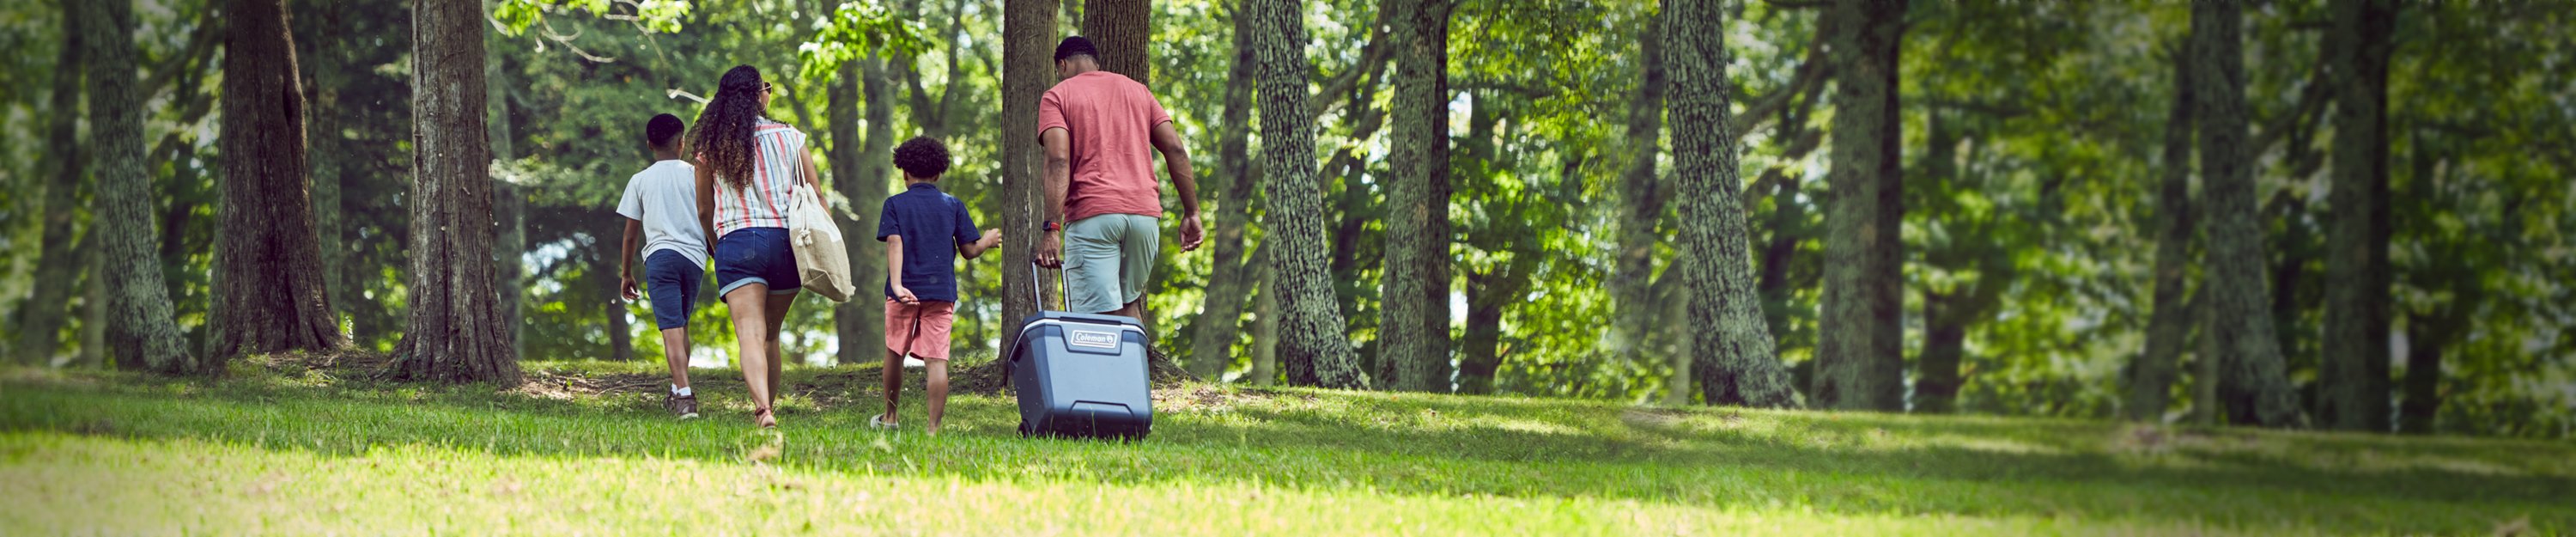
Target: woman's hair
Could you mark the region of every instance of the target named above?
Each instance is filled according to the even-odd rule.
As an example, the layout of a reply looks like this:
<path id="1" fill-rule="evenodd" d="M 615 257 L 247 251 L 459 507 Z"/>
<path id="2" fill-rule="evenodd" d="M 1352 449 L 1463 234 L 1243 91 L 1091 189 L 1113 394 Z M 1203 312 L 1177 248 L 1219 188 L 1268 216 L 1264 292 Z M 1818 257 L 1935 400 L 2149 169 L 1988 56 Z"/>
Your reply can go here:
<path id="1" fill-rule="evenodd" d="M 720 80 L 718 89 L 699 117 L 691 135 L 692 145 L 701 152 L 702 165 L 710 166 L 719 179 L 738 189 L 748 187 L 757 155 L 754 130 L 763 110 L 761 99 L 765 84 L 758 69 L 748 65 L 739 65 L 727 71 Z"/>

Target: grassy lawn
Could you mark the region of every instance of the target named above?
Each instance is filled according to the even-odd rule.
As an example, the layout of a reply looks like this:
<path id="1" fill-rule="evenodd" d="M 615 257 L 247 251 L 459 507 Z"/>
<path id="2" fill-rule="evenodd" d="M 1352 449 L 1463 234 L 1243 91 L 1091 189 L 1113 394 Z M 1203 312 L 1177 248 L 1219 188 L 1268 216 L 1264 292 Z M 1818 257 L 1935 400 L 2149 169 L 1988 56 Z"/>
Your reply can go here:
<path id="1" fill-rule="evenodd" d="M 1661 535 L 1674 534 L 2566 534 L 2576 531 L 2576 445 L 2553 442 L 2138 427 L 2108 422 L 1640 407 L 1582 401 L 1184 386 L 1158 392 L 1156 432 L 1140 443 L 1019 439 L 1012 402 L 990 394 L 958 397 L 943 436 L 871 431 L 874 368 L 791 369 L 778 435 L 752 429 L 739 378 L 730 371 L 697 371 L 708 419 L 677 423 L 661 412 L 650 364 L 535 363 L 530 385 L 510 390 L 380 383 L 297 366 L 241 366 L 224 382 L 165 382 L 104 372 L 0 371 L 0 534 L 797 534 L 1351 534 Z M 920 423 L 918 398 L 907 400 L 907 426 Z"/>

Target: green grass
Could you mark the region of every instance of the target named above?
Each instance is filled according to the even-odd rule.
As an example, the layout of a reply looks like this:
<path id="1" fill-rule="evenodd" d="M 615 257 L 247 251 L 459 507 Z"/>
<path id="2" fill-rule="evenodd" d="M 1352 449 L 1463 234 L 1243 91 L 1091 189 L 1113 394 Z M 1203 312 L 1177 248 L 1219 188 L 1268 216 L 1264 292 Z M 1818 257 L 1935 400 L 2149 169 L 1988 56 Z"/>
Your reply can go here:
<path id="1" fill-rule="evenodd" d="M 675 423 L 660 411 L 649 364 L 530 364 L 534 387 L 511 390 L 380 383 L 294 367 L 240 367 L 224 382 L 170 382 L 110 373 L 0 370 L 0 534 L 562 533 L 657 534 L 1416 534 L 2463 534 L 2576 532 L 2576 445 L 2533 441 L 2155 428 L 2085 421 L 1638 407 L 1587 401 L 1193 387 L 1160 391 L 1155 434 L 1136 443 L 1019 439 L 1011 401 L 990 395 L 960 395 L 943 436 L 871 431 L 874 368 L 792 370 L 777 436 L 752 429 L 738 376 L 726 371 L 697 371 L 708 419 Z M 907 400 L 907 426 L 920 424 L 918 398 Z"/>

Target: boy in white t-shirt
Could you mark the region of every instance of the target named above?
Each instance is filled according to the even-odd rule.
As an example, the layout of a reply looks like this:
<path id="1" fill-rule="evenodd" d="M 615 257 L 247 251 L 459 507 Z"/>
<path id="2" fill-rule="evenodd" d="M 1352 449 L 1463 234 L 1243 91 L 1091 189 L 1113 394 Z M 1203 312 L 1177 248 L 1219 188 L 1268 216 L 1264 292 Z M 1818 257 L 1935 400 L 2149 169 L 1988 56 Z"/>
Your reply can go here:
<path id="1" fill-rule="evenodd" d="M 648 120 L 645 131 L 647 144 L 657 162 L 629 179 L 617 212 L 626 218 L 620 272 L 620 292 L 629 301 L 639 298 L 638 282 L 631 268 L 640 259 L 645 265 L 644 288 L 649 291 L 653 313 L 662 338 L 665 358 L 672 378 L 672 388 L 665 400 L 665 407 L 680 419 L 698 418 L 698 405 L 687 375 L 689 349 L 686 327 L 708 265 L 709 248 L 697 215 L 695 167 L 681 158 L 685 126 L 678 117 L 664 113 Z"/>

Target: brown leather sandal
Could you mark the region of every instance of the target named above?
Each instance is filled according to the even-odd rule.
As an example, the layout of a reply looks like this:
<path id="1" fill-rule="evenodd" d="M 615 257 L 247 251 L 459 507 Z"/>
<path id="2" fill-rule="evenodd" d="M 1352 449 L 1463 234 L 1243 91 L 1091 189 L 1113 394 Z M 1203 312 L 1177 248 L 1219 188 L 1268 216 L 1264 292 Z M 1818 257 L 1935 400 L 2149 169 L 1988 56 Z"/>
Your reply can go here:
<path id="1" fill-rule="evenodd" d="M 768 408 L 758 408 L 755 413 L 755 419 L 756 423 L 760 428 L 767 429 L 774 429 L 778 426 L 772 409 Z"/>

